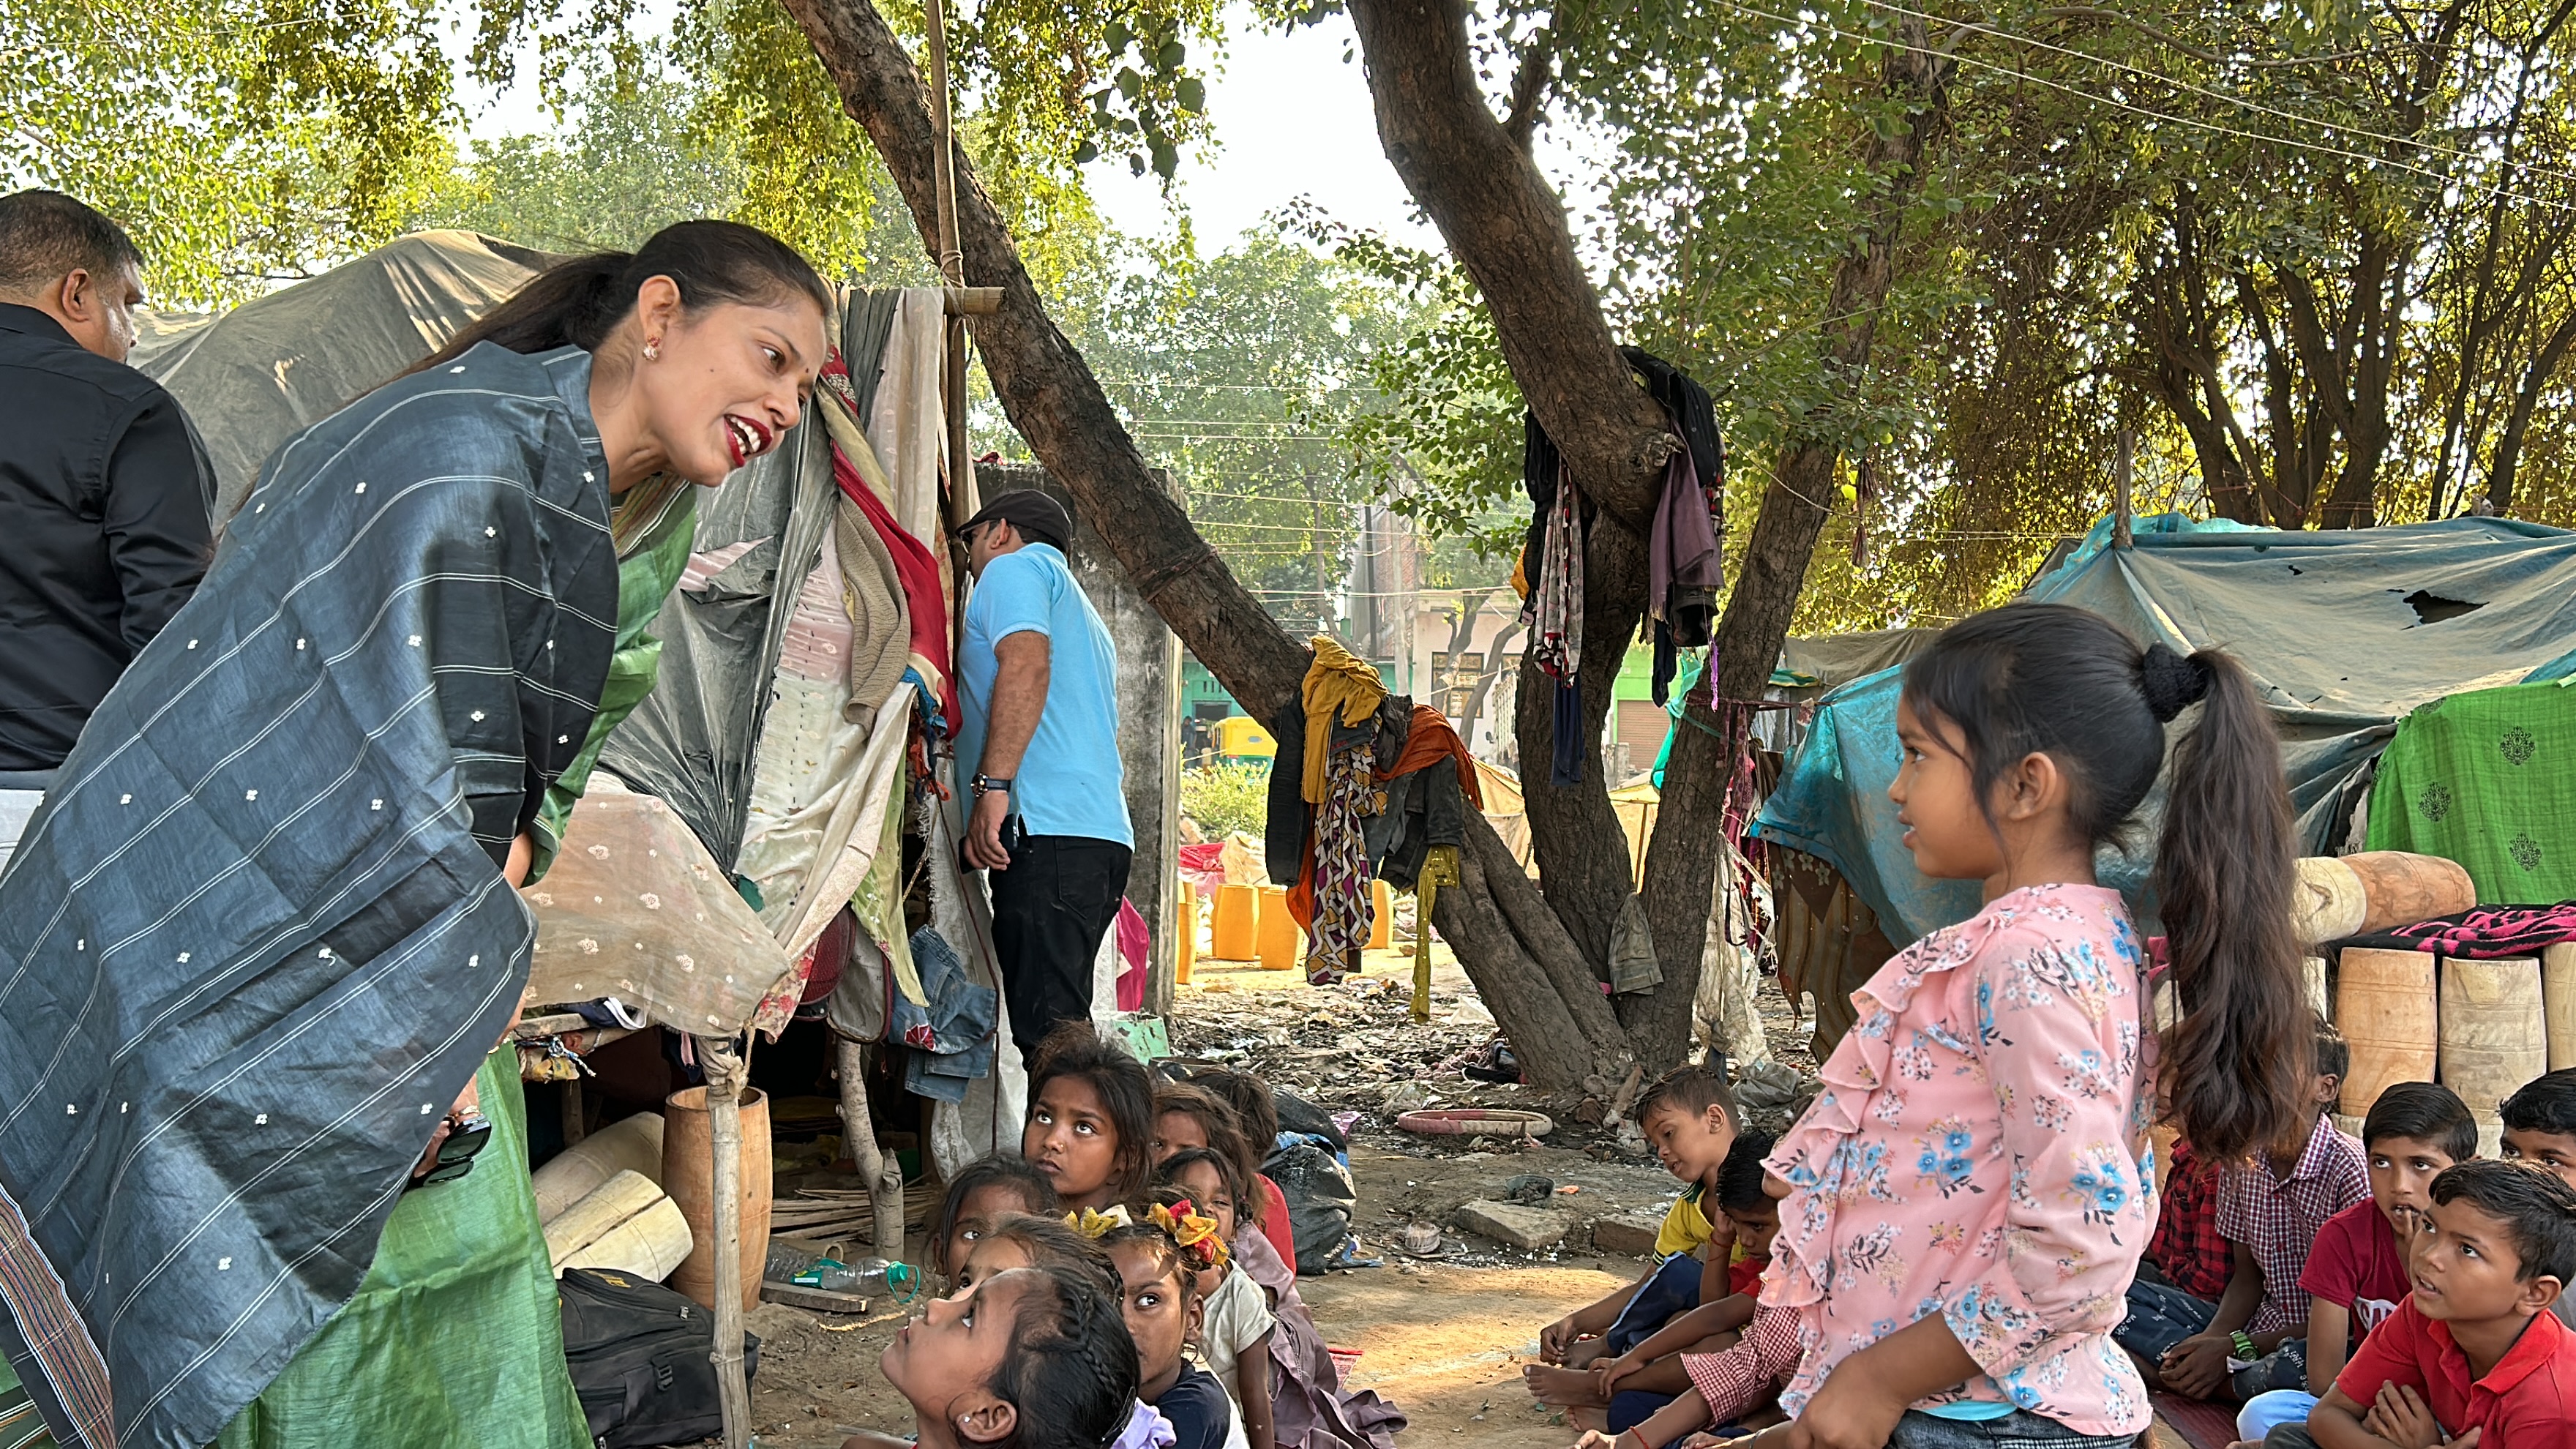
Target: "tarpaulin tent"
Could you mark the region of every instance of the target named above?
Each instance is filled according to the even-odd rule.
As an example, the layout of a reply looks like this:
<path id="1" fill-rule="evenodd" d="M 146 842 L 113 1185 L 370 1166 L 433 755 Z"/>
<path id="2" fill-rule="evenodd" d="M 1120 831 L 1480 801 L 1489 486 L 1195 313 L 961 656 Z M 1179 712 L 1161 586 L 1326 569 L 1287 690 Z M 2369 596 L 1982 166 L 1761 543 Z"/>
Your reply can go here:
<path id="1" fill-rule="evenodd" d="M 819 938 L 847 905 L 862 925 L 852 942 L 845 993 L 878 999 L 891 972 L 902 987 L 865 1041 L 892 1034 L 941 1058 L 929 1076 L 966 1095 L 936 1101 L 929 1146 L 944 1167 L 991 1148 L 1020 1118 L 1018 1062 L 1002 1020 L 983 901 L 957 862 L 955 807 L 914 809 L 906 767 L 916 719 L 955 711 L 946 667 L 955 610 L 942 517 L 974 511 L 972 477 L 943 501 L 948 406 L 940 385 L 949 311 L 992 303 L 972 288 L 840 293 L 830 326 L 847 374 L 829 374 L 788 443 L 732 477 L 700 506 L 688 572 L 654 627 L 664 646 L 655 690 L 609 741 L 588 803 L 572 815 L 555 873 L 528 893 L 540 927 L 532 984 L 545 1002 L 613 996 L 699 1041 L 711 1081 L 717 1182 L 727 1181 L 741 1063 L 728 1044 L 745 1028 L 782 1023 Z M 135 361 L 188 407 L 218 467 L 220 524 L 241 507 L 268 455 L 295 433 L 406 370 L 556 259 L 488 238 L 450 231 L 405 237 L 341 268 L 218 316 L 147 314 Z M 871 1187 L 879 1243 L 902 1251 L 902 1180 L 889 1152 L 878 1173 L 856 1043 L 844 1035 L 842 1082 L 848 1143 Z M 910 970 L 899 863 L 907 827 L 945 869 L 928 873 L 943 979 L 932 994 Z M 974 1041 L 922 1046 L 961 1021 L 951 1008 L 980 990 L 996 1003 Z M 730 1440 L 744 1438 L 739 1359 L 722 1354 Z M 714 1217 L 720 1277 L 734 1248 L 733 1196 L 719 1187 Z M 717 1292 L 718 1343 L 731 1343 L 739 1305 Z"/>
<path id="2" fill-rule="evenodd" d="M 2283 532 L 2208 527 L 2169 517 L 2141 521 L 2132 549 L 2109 548 L 2107 523 L 2023 596 L 2084 607 L 2109 618 L 2143 642 L 2159 640 L 2181 651 L 2220 645 L 2248 664 L 2279 726 L 2299 831 L 2310 854 L 2329 854 L 2349 840 L 2378 755 L 2410 709 L 2447 695 L 2576 673 L 2576 532 L 2483 517 L 2359 531 Z M 1822 700 L 1812 729 L 1752 828 L 1758 837 L 1819 857 L 1842 872 L 1898 944 L 1974 913 L 1979 899 L 1974 883 L 1929 881 L 1914 871 L 1885 794 L 1899 763 L 1893 722 L 1901 671 L 1891 669 L 1847 684 Z M 2103 879 L 2134 890 L 2144 880 L 2145 852 L 2105 855 Z M 2143 842 L 2161 816 L 2161 786 L 2146 804 Z"/>
<path id="3" fill-rule="evenodd" d="M 190 415 L 217 469 L 219 524 L 237 511 L 271 452 L 284 440 L 393 378 L 558 258 L 462 230 L 407 235 L 336 269 L 220 314 L 147 313 L 130 362 L 166 387 Z"/>

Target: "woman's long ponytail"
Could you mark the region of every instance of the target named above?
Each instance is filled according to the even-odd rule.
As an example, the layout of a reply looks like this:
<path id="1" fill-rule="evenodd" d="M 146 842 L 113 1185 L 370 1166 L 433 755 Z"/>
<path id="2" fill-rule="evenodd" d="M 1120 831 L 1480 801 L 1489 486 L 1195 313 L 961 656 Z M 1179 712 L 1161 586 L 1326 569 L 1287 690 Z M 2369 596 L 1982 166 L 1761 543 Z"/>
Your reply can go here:
<path id="1" fill-rule="evenodd" d="M 2206 649 L 2188 658 L 2204 685 L 2200 722 L 2175 753 L 2153 876 L 2180 1014 L 2160 1067 L 2172 1117 L 2198 1153 L 2222 1162 L 2295 1146 L 2313 1126 L 2313 1019 L 2305 998 L 2300 944 L 2291 917 L 2297 845 L 2275 728 L 2245 667 L 2220 651 Z"/>

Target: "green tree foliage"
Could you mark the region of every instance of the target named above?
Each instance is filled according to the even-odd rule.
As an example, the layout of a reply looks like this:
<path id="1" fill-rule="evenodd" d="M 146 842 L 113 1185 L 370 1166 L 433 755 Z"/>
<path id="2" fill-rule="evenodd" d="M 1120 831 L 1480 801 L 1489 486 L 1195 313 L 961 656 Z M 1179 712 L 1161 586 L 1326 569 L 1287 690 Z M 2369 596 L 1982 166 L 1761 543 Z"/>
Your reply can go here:
<path id="1" fill-rule="evenodd" d="M 1181 813 L 1196 823 L 1208 839 L 1217 840 L 1240 832 L 1258 837 L 1266 821 L 1268 783 L 1271 766 L 1265 763 L 1207 765 L 1184 770 L 1181 777 Z"/>
<path id="2" fill-rule="evenodd" d="M 43 184 L 71 191 L 122 218 L 152 259 L 149 282 L 165 302 L 234 300 L 385 239 L 446 167 L 453 78 L 427 0 L 161 0 L 0 0 L 0 190 Z"/>

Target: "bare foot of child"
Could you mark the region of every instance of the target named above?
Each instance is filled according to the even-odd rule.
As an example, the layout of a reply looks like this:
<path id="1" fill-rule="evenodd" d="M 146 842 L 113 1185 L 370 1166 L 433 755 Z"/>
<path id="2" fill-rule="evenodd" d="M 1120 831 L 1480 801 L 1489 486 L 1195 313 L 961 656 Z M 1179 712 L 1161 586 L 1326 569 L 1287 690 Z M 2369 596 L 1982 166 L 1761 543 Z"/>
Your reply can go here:
<path id="1" fill-rule="evenodd" d="M 1564 1366 L 1575 1369 L 1590 1369 L 1609 1356 L 1606 1339 L 1597 1337 L 1582 1340 L 1569 1347 L 1564 1358 Z"/>
<path id="2" fill-rule="evenodd" d="M 1606 1407 L 1596 1406 L 1579 1406 L 1566 1409 L 1567 1426 L 1581 1430 L 1608 1433 L 1608 1428 Z"/>
<path id="3" fill-rule="evenodd" d="M 1607 1402 L 1599 1392 L 1598 1376 L 1591 1371 L 1532 1364 L 1524 1366 L 1525 1381 L 1538 1402 L 1560 1407 L 1603 1406 Z"/>

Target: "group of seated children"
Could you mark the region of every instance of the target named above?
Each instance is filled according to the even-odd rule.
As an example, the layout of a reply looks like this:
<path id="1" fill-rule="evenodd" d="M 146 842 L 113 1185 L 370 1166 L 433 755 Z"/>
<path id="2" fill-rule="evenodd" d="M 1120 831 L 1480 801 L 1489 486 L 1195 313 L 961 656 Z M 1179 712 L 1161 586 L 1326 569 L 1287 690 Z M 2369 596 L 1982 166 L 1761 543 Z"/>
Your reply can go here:
<path id="1" fill-rule="evenodd" d="M 1531 1391 L 1541 1402 L 1565 1408 L 1569 1422 L 1589 1430 L 1585 1440 L 1626 1449 L 1660 1449 L 1690 1442 L 1712 1426 L 1756 1428 L 1779 1421 L 1775 1398 L 1799 1363 L 1799 1341 L 1791 1315 L 1758 1308 L 1755 1299 L 1780 1218 L 1761 1165 L 1773 1144 L 1766 1135 L 1738 1133 L 1731 1094 L 1718 1075 L 1687 1065 L 1663 1076 L 1639 1097 L 1634 1117 L 1665 1169 L 1686 1184 L 1661 1225 L 1655 1248 L 1658 1263 L 1634 1284 L 1548 1326 L 1540 1336 L 1540 1363 L 1524 1370 Z"/>
<path id="2" fill-rule="evenodd" d="M 1076 1022 L 1052 1034 L 1031 1068 L 1029 1114 L 1019 1158 L 989 1157 L 955 1176 L 930 1231 L 929 1258 L 950 1292 L 900 1333 L 881 1361 L 888 1379 L 915 1409 L 922 1449 L 1007 1445 L 1035 1449 L 1114 1442 L 1116 1449 L 1390 1449 L 1404 1418 L 1370 1391 L 1349 1391 L 1297 1291 L 1284 1198 L 1260 1171 L 1260 1152 L 1279 1130 L 1269 1087 L 1248 1073 L 1214 1071 L 1158 1087 L 1135 1057 Z M 1058 1360 L 1077 1364 L 1116 1401 L 1106 1410 L 1057 1379 Z M 862 1433 L 843 1449 L 894 1449 L 900 1442 Z"/>
<path id="3" fill-rule="evenodd" d="M 2576 1070 L 2556 1071 L 2528 1084 L 2500 1105 L 2507 1162 L 2477 1162 L 2478 1126 L 2468 1106 L 2444 1085 L 2395 1083 L 2373 1102 L 2357 1144 L 2327 1117 L 2349 1058 L 2340 1034 L 2320 1023 L 2316 1035 L 2318 1120 L 2304 1145 L 2260 1163 L 2222 1167 L 2176 1150 L 2157 1231 L 2128 1295 L 2128 1315 L 2114 1334 L 2152 1386 L 2191 1397 L 2238 1403 L 2239 1445 L 2294 1449 L 2421 1449 L 2476 1433 L 2487 1449 L 2576 1443 L 2576 1350 L 2562 1289 L 2576 1270 Z"/>

